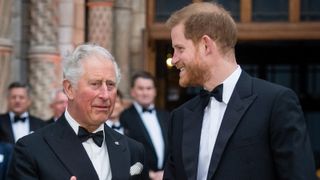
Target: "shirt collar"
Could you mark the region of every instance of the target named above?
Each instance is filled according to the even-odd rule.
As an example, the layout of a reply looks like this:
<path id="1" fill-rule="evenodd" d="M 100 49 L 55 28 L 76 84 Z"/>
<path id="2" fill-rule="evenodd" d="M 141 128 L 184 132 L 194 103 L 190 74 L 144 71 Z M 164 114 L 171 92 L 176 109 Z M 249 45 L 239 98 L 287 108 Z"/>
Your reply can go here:
<path id="1" fill-rule="evenodd" d="M 78 134 L 78 132 L 80 124 L 72 117 L 68 111 L 68 109 L 66 109 L 65 113 L 65 117 L 67 121 L 70 125 L 76 134 Z M 101 130 L 104 131 L 104 123 L 100 125 L 93 133 L 94 133 Z"/>
<path id="2" fill-rule="evenodd" d="M 143 108 L 138 102 L 134 101 L 133 104 L 138 112 L 141 114 L 143 113 L 142 110 Z M 146 108 L 154 109 L 155 107 L 155 105 L 153 104 L 150 105 Z"/>
<path id="3" fill-rule="evenodd" d="M 12 122 L 14 122 L 14 119 L 15 113 L 11 111 L 9 111 L 9 115 Z M 23 118 L 27 118 L 27 120 L 29 116 L 28 112 L 25 112 L 21 114 L 20 117 Z"/>
<path id="4" fill-rule="evenodd" d="M 228 103 L 230 99 L 236 84 L 239 78 L 242 71 L 242 70 L 239 65 L 238 65 L 237 69 L 221 83 L 223 83 L 223 96 L 222 100 L 225 104 L 229 104 Z"/>

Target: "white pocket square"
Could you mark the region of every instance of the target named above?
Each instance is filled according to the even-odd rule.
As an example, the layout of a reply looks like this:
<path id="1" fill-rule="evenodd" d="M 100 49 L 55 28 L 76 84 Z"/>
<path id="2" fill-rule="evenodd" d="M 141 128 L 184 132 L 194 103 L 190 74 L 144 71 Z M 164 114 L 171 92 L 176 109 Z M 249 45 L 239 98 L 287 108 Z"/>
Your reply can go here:
<path id="1" fill-rule="evenodd" d="M 139 162 L 136 163 L 130 167 L 130 175 L 132 176 L 137 175 L 141 173 L 143 169 L 143 165 Z"/>

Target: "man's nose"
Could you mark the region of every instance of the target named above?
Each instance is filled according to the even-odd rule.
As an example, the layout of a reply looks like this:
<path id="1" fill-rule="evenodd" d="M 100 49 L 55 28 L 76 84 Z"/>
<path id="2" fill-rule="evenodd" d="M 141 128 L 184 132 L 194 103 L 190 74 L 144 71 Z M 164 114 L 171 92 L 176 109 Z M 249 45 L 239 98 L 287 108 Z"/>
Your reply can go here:
<path id="1" fill-rule="evenodd" d="M 176 53 L 174 53 L 172 59 L 171 63 L 173 64 L 171 65 L 175 65 L 178 61 L 179 59 Z"/>
<path id="2" fill-rule="evenodd" d="M 101 86 L 99 94 L 99 97 L 103 99 L 108 99 L 110 95 L 110 91 L 108 90 L 108 86 L 105 84 Z"/>

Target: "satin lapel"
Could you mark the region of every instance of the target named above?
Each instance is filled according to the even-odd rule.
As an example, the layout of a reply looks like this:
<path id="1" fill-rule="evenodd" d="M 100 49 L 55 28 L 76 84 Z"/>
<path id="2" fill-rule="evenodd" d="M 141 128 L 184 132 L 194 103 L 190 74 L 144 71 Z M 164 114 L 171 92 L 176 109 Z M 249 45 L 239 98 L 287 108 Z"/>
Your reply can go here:
<path id="1" fill-rule="evenodd" d="M 215 145 L 211 159 L 208 175 L 208 179 L 211 179 L 214 174 L 215 173 L 224 151 L 228 142 L 230 138 L 248 107 L 252 104 L 256 97 L 256 95 L 252 93 L 251 88 L 252 90 L 252 80 L 247 74 L 243 72 L 236 86 L 231 98 L 229 102 L 222 121 Z"/>
<path id="2" fill-rule="evenodd" d="M 187 174 L 188 179 L 196 179 L 197 175 L 197 171 L 198 159 L 200 140 L 202 123 L 203 119 L 203 110 L 201 107 L 200 97 L 198 96 L 194 103 L 192 107 L 186 108 L 184 109 L 183 114 L 183 127 L 182 148 L 183 150 L 182 155 L 185 171 Z"/>
<path id="3" fill-rule="evenodd" d="M 134 117 L 137 123 L 135 124 L 137 125 L 136 129 L 141 129 L 144 137 L 146 138 L 148 144 L 149 142 L 150 146 L 151 147 L 154 147 L 152 141 L 147 129 L 146 128 L 140 115 L 134 106 L 133 107 L 132 114 L 134 114 Z M 156 153 L 154 149 L 154 148 L 153 149 L 155 156 L 156 154 Z"/>
<path id="4" fill-rule="evenodd" d="M 44 138 L 48 144 L 57 156 L 62 163 L 70 173 L 70 175 L 74 175 L 77 176 L 77 179 L 84 179 L 97 180 L 99 179 L 97 174 L 82 144 L 78 138 L 75 133 L 66 120 L 63 115 L 54 125 L 55 126 L 53 131 L 47 133 Z"/>
<path id="5" fill-rule="evenodd" d="M 165 121 L 169 120 L 167 119 L 166 119 L 165 115 L 159 111 L 155 111 L 157 112 L 157 117 L 161 130 L 162 133 L 165 146 L 165 155 L 167 154 L 168 148 L 167 150 L 168 144 L 167 129 L 168 128 L 166 123 Z"/>
<path id="6" fill-rule="evenodd" d="M 2 127 L 1 127 L 5 133 L 8 137 L 9 142 L 14 143 L 15 143 L 13 132 L 12 126 L 11 124 L 11 120 L 8 112 L 6 115 L 5 113 L 4 119 L 2 121 Z"/>
<path id="7" fill-rule="evenodd" d="M 32 116 L 29 116 L 30 131 L 30 133 L 36 130 L 37 128 L 38 130 L 40 125 L 38 124 L 36 123 L 39 123 L 35 121 L 35 118 L 34 120 Z"/>
<path id="8" fill-rule="evenodd" d="M 105 126 L 105 137 L 106 143 L 108 150 L 108 152 L 112 174 L 112 179 L 129 179 L 130 160 L 130 156 L 129 151 L 127 148 L 127 142 L 125 141 L 123 136 L 115 132 L 110 128 L 106 125 Z"/>

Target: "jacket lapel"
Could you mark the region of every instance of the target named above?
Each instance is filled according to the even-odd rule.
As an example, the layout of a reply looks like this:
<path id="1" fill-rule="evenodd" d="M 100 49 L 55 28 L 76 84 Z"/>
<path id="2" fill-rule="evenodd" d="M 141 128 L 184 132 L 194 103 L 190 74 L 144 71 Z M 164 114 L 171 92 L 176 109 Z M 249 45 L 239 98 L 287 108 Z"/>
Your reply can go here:
<path id="1" fill-rule="evenodd" d="M 188 179 L 196 179 L 197 171 L 198 159 L 200 140 L 202 123 L 203 119 L 203 110 L 201 104 L 200 98 L 198 95 L 197 98 L 193 104 L 193 106 L 189 108 L 184 109 L 183 116 L 185 117 L 181 117 L 184 119 L 183 123 L 183 127 L 182 148 L 183 150 L 182 155 L 185 171 L 187 174 Z"/>
<path id="2" fill-rule="evenodd" d="M 256 95 L 252 93 L 252 80 L 250 76 L 243 71 L 236 86 L 229 102 L 222 121 L 221 125 L 211 158 L 208 175 L 208 179 L 211 179 L 215 173 L 224 151 L 228 142 L 230 138 L 248 107 L 252 104 L 256 97 Z"/>
<path id="3" fill-rule="evenodd" d="M 158 122 L 160 126 L 163 139 L 164 142 L 165 158 L 168 152 L 168 144 L 167 129 L 168 128 L 167 125 L 166 121 L 168 120 L 165 116 L 161 111 L 156 111 Z M 165 165 L 165 162 L 164 163 Z"/>
<path id="4" fill-rule="evenodd" d="M 30 133 L 40 128 L 41 126 L 41 124 L 40 123 L 36 121 L 37 120 L 33 118 L 35 117 L 29 115 L 30 130 Z"/>
<path id="5" fill-rule="evenodd" d="M 156 152 L 154 148 L 152 147 L 154 147 L 150 136 L 147 129 L 144 124 L 142 119 L 139 113 L 136 108 L 132 105 L 132 114 L 134 114 L 134 119 L 135 119 L 137 123 L 135 124 L 137 125 L 136 129 L 141 129 L 144 137 L 146 138 L 147 142 L 150 146 L 151 147 L 153 148 L 153 152 L 156 157 Z"/>
<path id="6" fill-rule="evenodd" d="M 2 121 L 2 127 L 1 127 L 5 133 L 7 137 L 7 139 L 9 142 L 14 144 L 15 142 L 13 132 L 11 121 L 9 113 L 7 113 L 6 112 L 5 117 Z"/>
<path id="7" fill-rule="evenodd" d="M 64 164 L 66 168 L 70 173 L 71 176 L 74 175 L 79 179 L 84 179 L 97 180 L 99 179 L 97 174 L 82 144 L 78 138 L 75 133 L 66 120 L 63 115 L 54 125 L 53 131 L 46 133 L 44 137 L 46 141 L 62 163 Z"/>
<path id="8" fill-rule="evenodd" d="M 106 143 L 108 150 L 108 152 L 110 163 L 112 175 L 112 179 L 114 180 L 119 179 L 129 179 L 130 159 L 129 151 L 128 151 L 126 142 L 123 137 L 123 136 L 115 132 L 109 127 L 106 124 L 104 128 L 105 130 L 105 137 Z"/>

